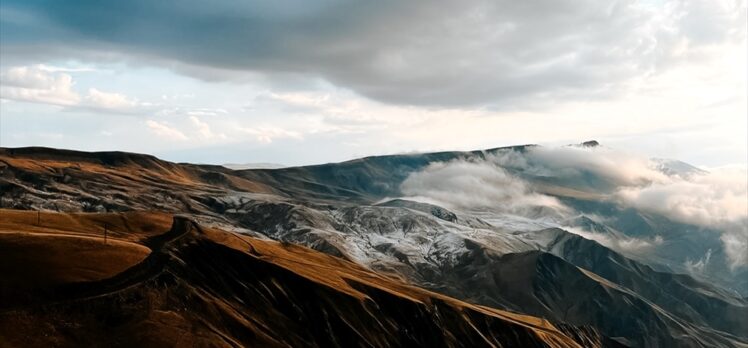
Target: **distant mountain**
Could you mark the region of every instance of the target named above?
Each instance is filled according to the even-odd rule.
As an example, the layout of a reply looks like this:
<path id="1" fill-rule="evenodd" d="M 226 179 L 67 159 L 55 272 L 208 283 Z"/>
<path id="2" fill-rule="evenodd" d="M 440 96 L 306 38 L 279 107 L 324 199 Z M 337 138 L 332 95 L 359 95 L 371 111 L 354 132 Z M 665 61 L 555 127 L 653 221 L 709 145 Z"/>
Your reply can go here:
<path id="1" fill-rule="evenodd" d="M 277 169 L 286 167 L 285 165 L 273 163 L 246 163 L 242 164 L 228 163 L 221 166 L 234 170 L 257 169 Z"/>
<path id="2" fill-rule="evenodd" d="M 658 163 L 659 169 L 664 173 L 668 175 L 677 175 L 686 177 L 698 174 L 705 174 L 708 172 L 684 162 L 676 160 L 655 158 L 654 161 Z"/>
<path id="3" fill-rule="evenodd" d="M 373 156 L 344 162 L 298 167 L 292 167 L 275 170 L 250 170 L 240 171 L 235 174 L 249 179 L 267 183 L 282 189 L 288 194 L 298 198 L 325 199 L 339 200 L 343 199 L 361 202 L 369 202 L 387 196 L 400 195 L 399 186 L 408 175 L 423 168 L 432 163 L 463 158 L 481 158 L 499 151 L 522 151 L 530 145 L 508 147 L 468 152 L 446 152 L 381 156 Z"/>

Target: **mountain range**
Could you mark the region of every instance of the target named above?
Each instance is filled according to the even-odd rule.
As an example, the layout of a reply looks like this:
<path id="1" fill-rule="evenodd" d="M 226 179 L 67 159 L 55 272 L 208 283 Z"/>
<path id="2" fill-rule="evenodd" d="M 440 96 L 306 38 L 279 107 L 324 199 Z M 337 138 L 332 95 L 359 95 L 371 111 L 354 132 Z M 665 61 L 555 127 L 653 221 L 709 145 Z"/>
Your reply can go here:
<path id="1" fill-rule="evenodd" d="M 748 347 L 748 267 L 739 263 L 724 242 L 735 226 L 703 223 L 628 200 L 631 192 L 663 182 L 687 182 L 708 172 L 676 160 L 651 159 L 641 173 L 629 173 L 633 165 L 594 141 L 554 151 L 533 144 L 467 152 L 447 152 L 367 157 L 346 162 L 297 167 L 240 169 L 164 161 L 152 156 L 120 152 L 84 152 L 43 148 L 0 148 L 0 258 L 7 276 L 0 284 L 0 341 L 14 346 L 33 337 L 35 345 L 75 346 L 89 342 L 107 342 L 117 345 L 168 345 L 174 337 L 215 346 L 259 345 L 280 346 L 524 346 Z M 102 227 L 112 233 L 102 249 L 84 243 L 101 243 Z"/>

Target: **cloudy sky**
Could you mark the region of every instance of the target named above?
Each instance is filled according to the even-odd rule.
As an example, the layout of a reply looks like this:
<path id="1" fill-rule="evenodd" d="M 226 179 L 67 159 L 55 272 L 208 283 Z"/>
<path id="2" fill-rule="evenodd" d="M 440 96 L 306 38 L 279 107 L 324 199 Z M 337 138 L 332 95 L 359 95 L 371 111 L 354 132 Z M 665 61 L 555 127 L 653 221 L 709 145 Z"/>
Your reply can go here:
<path id="1" fill-rule="evenodd" d="M 612 147 L 659 157 L 677 158 L 705 167 L 745 164 L 748 153 L 746 25 L 746 1 L 719 0 L 643 1 L 556 0 L 552 1 L 340 1 L 336 0 L 272 1 L 133 0 L 110 2 L 99 1 L 3 0 L 0 4 L 0 146 L 12 147 L 36 145 L 87 150 L 120 150 L 150 153 L 170 160 L 209 163 L 271 162 L 292 165 L 344 160 L 367 155 L 419 151 L 476 149 L 523 143 L 563 144 L 595 139 Z"/>

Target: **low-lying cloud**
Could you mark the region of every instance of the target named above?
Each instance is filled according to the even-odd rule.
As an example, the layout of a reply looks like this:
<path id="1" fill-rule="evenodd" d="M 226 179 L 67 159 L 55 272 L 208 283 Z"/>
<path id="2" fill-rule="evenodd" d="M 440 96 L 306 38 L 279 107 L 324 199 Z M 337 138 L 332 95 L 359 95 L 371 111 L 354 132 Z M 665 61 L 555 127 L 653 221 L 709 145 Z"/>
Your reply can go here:
<path id="1" fill-rule="evenodd" d="M 523 153 L 512 151 L 502 152 L 488 158 L 500 166 L 513 169 L 527 175 L 565 179 L 564 183 L 588 189 L 589 181 L 601 181 L 609 185 L 605 193 L 622 205 L 664 215 L 675 221 L 707 227 L 726 227 L 740 223 L 744 225 L 748 212 L 748 172 L 745 167 L 717 168 L 706 171 L 678 161 L 652 159 L 604 147 L 586 147 L 569 146 L 560 148 L 534 147 Z"/>
<path id="2" fill-rule="evenodd" d="M 549 207 L 554 212 L 569 216 L 576 214 L 552 196 L 539 192 L 532 183 L 552 178 L 561 185 L 594 192 L 624 208 L 631 208 L 664 216 L 674 221 L 720 231 L 725 253 L 732 268 L 748 265 L 748 172 L 745 167 L 719 168 L 706 171 L 678 161 L 652 159 L 603 147 L 586 147 L 569 146 L 560 148 L 532 147 L 523 152 L 507 150 L 485 156 L 485 160 L 456 160 L 444 163 L 435 163 L 407 178 L 400 188 L 404 194 L 428 199 L 448 206 L 466 209 L 489 209 L 500 212 L 527 214 L 530 207 Z M 614 240 L 604 235 L 577 231 L 580 235 L 622 251 L 646 250 L 659 244 L 662 240 Z"/>
<path id="3" fill-rule="evenodd" d="M 740 266 L 748 266 L 748 234 L 745 219 L 741 227 L 735 230 L 726 231 L 720 238 L 723 243 L 725 251 L 730 261 L 730 267 L 734 269 Z"/>
<path id="4" fill-rule="evenodd" d="M 709 249 L 705 255 L 701 258 L 697 260 L 687 260 L 684 264 L 685 268 L 692 274 L 698 274 L 703 273 L 706 269 L 707 265 L 710 263 L 712 254 L 712 249 Z"/>
<path id="5" fill-rule="evenodd" d="M 523 162 L 514 158 L 517 154 L 506 154 L 496 157 L 503 163 L 514 166 L 531 173 L 572 178 L 586 173 L 604 179 L 612 185 L 609 192 L 610 198 L 622 206 L 663 215 L 674 221 L 700 226 L 721 231 L 721 238 L 731 267 L 748 266 L 748 171 L 746 167 L 716 168 L 706 171 L 678 161 L 656 160 L 603 147 L 586 148 L 569 146 L 560 148 L 537 147 L 528 151 Z"/>
<path id="6" fill-rule="evenodd" d="M 722 227 L 745 220 L 748 213 L 748 191 L 746 183 L 746 171 L 739 169 L 722 170 L 718 169 L 704 174 L 693 175 L 687 178 L 679 177 L 671 177 L 659 182 L 654 182 L 645 186 L 625 187 L 618 191 L 617 196 L 624 204 L 643 210 L 657 212 L 677 221 L 709 227 Z"/>
<path id="7" fill-rule="evenodd" d="M 422 171 L 411 174 L 401 185 L 401 192 L 408 196 L 414 196 L 437 202 L 445 206 L 464 209 L 487 209 L 506 212 L 515 212 L 535 206 L 542 206 L 557 209 L 567 209 L 558 200 L 550 196 L 537 193 L 532 191 L 527 183 L 519 178 L 510 174 L 494 163 L 487 161 L 456 160 L 449 162 L 440 162 L 431 164 Z"/>
<path id="8" fill-rule="evenodd" d="M 615 187 L 644 185 L 653 182 L 665 181 L 668 176 L 658 169 L 656 161 L 640 156 L 600 146 L 596 147 L 571 146 L 550 148 L 550 147 L 530 147 L 523 153 L 512 151 L 502 151 L 488 157 L 488 160 L 496 163 L 500 166 L 520 171 L 524 174 L 543 177 L 551 177 L 570 180 L 567 184 L 576 185 L 584 185 L 589 183 L 580 181 L 585 175 L 589 174 Z"/>
<path id="9" fill-rule="evenodd" d="M 578 227 L 570 226 L 563 226 L 564 230 L 575 234 L 587 239 L 595 241 L 602 245 L 614 250 L 626 253 L 639 254 L 645 253 L 650 251 L 657 246 L 663 243 L 663 238 L 659 236 L 650 239 L 627 237 L 614 237 L 608 234 L 597 232 L 586 231 Z"/>

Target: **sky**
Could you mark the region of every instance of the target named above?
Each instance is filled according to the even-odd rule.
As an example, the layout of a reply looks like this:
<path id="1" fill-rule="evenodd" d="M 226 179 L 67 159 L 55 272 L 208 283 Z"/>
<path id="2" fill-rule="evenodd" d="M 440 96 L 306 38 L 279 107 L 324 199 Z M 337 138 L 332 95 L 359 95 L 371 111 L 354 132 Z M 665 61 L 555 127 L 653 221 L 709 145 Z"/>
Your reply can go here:
<path id="1" fill-rule="evenodd" d="M 117 150 L 153 154 L 168 160 L 198 163 L 273 163 L 297 165 L 339 161 L 370 155 L 447 150 L 469 150 L 517 144 L 561 145 L 595 139 L 607 146 L 655 157 L 679 159 L 705 168 L 745 165 L 748 158 L 747 20 L 745 0 L 615 1 L 586 0 L 528 1 L 359 1 L 345 0 L 262 1 L 135 0 L 112 2 L 89 0 L 3 0 L 0 4 L 0 147 L 43 146 L 91 151 Z"/>

